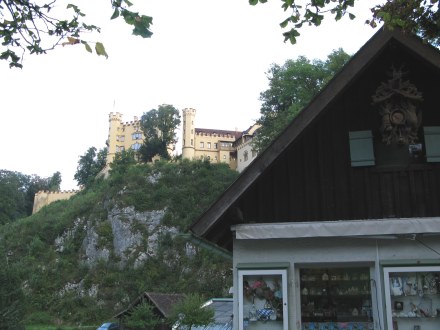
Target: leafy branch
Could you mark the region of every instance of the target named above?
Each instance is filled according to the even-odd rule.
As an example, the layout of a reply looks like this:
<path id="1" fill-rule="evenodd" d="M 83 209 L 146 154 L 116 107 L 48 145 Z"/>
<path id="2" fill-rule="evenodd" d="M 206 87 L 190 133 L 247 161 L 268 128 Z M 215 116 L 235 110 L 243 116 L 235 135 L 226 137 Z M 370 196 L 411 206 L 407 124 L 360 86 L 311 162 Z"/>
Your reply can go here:
<path id="1" fill-rule="evenodd" d="M 44 54 L 58 46 L 82 44 L 88 52 L 93 52 L 89 43 L 81 38 L 84 33 L 95 32 L 100 32 L 100 27 L 83 22 L 85 15 L 78 6 L 71 4 L 66 5 L 70 13 L 62 18 L 51 15 L 51 11 L 56 5 L 56 0 L 40 5 L 35 2 L 24 0 L 0 0 L 0 59 L 8 61 L 10 67 L 22 68 L 22 61 L 25 53 L 34 54 Z M 152 18 L 129 10 L 132 4 L 129 0 L 111 0 L 111 5 L 114 10 L 111 20 L 121 15 L 127 24 L 135 26 L 132 34 L 146 38 L 150 37 L 153 33 L 149 30 L 152 23 Z M 95 41 L 95 51 L 97 55 L 108 57 L 103 44 Z"/>

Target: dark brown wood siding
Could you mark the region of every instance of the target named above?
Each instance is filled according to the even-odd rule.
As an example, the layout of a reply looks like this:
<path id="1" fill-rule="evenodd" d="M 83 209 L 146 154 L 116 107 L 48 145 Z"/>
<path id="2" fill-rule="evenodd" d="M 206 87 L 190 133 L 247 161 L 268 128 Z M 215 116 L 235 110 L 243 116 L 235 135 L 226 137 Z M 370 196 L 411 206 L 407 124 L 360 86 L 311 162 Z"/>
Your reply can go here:
<path id="1" fill-rule="evenodd" d="M 372 104 L 371 97 L 380 83 L 389 80 L 387 73 L 393 66 L 409 73 L 405 77 L 423 93 L 424 100 L 421 106 L 423 119 L 419 134 L 420 142 L 423 142 L 423 126 L 440 126 L 440 105 L 438 101 L 440 81 L 440 73 L 423 64 L 410 52 L 403 52 L 397 45 L 391 44 L 360 78 L 347 87 L 342 96 L 337 99 L 310 125 L 301 134 L 256 182 L 241 197 L 236 204 L 242 212 L 244 222 L 281 222 L 302 221 L 389 218 L 396 217 L 419 217 L 440 216 L 440 165 L 422 160 L 417 163 L 405 163 L 383 164 L 376 158 L 376 166 L 362 167 L 351 167 L 349 144 L 349 131 L 371 130 L 373 134 L 375 143 L 375 152 L 380 149 L 380 117 L 377 110 Z"/>

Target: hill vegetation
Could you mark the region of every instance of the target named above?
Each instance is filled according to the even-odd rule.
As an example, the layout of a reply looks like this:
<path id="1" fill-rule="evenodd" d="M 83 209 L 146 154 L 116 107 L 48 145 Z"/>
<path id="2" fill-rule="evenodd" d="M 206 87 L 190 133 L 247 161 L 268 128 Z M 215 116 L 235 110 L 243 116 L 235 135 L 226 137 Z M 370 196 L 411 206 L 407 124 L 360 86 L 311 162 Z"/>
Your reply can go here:
<path id="1" fill-rule="evenodd" d="M 96 180 L 91 186 L 66 201 L 59 201 L 45 207 L 32 216 L 4 224 L 0 228 L 0 294 L 2 298 L 0 305 L 1 329 L 18 329 L 24 325 L 95 325 L 112 318 L 143 291 L 162 292 L 197 293 L 206 298 L 226 296 L 231 283 L 231 261 L 212 250 L 202 248 L 185 234 L 188 227 L 238 175 L 224 164 L 211 164 L 207 161 L 183 161 L 136 165 L 121 161 L 112 166 L 108 179 Z"/>

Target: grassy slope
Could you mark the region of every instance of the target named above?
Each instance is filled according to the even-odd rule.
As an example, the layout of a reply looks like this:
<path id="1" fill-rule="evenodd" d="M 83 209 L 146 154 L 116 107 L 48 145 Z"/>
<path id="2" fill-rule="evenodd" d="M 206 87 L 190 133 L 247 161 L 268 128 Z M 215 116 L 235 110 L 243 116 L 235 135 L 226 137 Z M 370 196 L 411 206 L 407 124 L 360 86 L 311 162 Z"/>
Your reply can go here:
<path id="1" fill-rule="evenodd" d="M 206 162 L 191 162 L 186 160 L 175 163 L 156 163 L 152 165 L 140 165 L 121 167 L 114 170 L 109 179 L 100 181 L 67 201 L 53 203 L 31 217 L 0 227 L 0 254 L 7 257 L 0 260 L 0 268 L 6 269 L 0 278 L 3 291 L 10 295 L 9 300 L 21 302 L 16 312 L 25 318 L 27 324 L 99 324 L 127 306 L 129 302 L 143 291 L 170 292 L 197 292 L 207 297 L 221 296 L 230 284 L 229 262 L 207 251 L 195 249 L 196 254 L 192 256 L 187 253 L 188 244 L 183 237 L 171 238 L 167 236 L 161 238 L 157 255 L 148 259 L 143 266 L 134 269 L 132 262 L 121 269 L 118 265 L 118 258 L 111 254 L 108 262 L 102 261 L 91 267 L 84 265 L 82 243 L 86 233 L 82 225 L 86 223 L 92 224 L 100 236 L 98 242 L 112 248 L 112 232 L 108 230 L 107 214 L 111 209 L 133 206 L 138 212 L 167 209 L 162 223 L 176 227 L 183 232 L 238 175 L 224 165 L 213 165 Z M 60 295 L 61 289 L 68 283 L 81 283 L 84 296 L 75 289 Z M 56 238 L 66 234 L 67 229 L 71 234 L 65 242 L 63 252 L 57 251 L 55 243 Z M 133 228 L 147 236 L 149 232 L 138 223 L 132 223 Z M 96 287 L 100 288 L 95 296 L 86 294 Z M 16 287 L 21 283 L 21 290 Z"/>

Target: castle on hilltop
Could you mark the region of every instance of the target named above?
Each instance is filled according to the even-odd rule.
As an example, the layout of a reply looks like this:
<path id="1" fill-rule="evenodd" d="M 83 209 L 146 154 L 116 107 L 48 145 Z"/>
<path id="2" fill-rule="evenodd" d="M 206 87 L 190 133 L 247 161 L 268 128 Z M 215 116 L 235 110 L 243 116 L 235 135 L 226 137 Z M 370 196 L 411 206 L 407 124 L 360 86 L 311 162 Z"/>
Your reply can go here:
<path id="1" fill-rule="evenodd" d="M 206 159 L 213 163 L 227 163 L 231 169 L 236 170 L 240 172 L 250 164 L 257 154 L 253 149 L 252 140 L 257 130 L 260 126 L 258 124 L 254 124 L 244 131 L 234 131 L 218 129 L 199 128 L 195 127 L 196 110 L 191 108 L 187 108 L 182 110 L 182 158 L 187 159 Z M 111 112 L 109 115 L 109 129 L 108 138 L 106 142 L 108 150 L 107 161 L 106 167 L 101 173 L 105 175 L 118 152 L 130 149 L 137 152 L 143 143 L 144 137 L 141 127 L 140 119 L 135 115 L 133 121 L 123 122 L 121 113 L 117 112 L 115 113 Z M 58 200 L 66 200 L 78 192 L 76 191 L 68 191 L 54 192 L 40 191 L 35 194 L 33 213 L 37 212 L 44 206 Z M 169 146 L 168 151 L 171 155 L 175 146 Z"/>
<path id="2" fill-rule="evenodd" d="M 252 139 L 259 125 L 255 124 L 244 131 L 234 131 L 218 129 L 199 128 L 195 127 L 196 110 L 191 108 L 187 108 L 182 110 L 182 158 L 187 159 L 207 159 L 211 162 L 216 163 L 226 163 L 233 169 L 241 172 L 256 156 L 256 152 L 252 148 Z M 144 140 L 139 118 L 135 116 L 133 121 L 127 122 L 122 122 L 122 114 L 118 113 L 109 113 L 109 133 L 107 143 L 108 149 L 107 164 L 109 164 L 114 160 L 116 153 L 131 149 L 136 152 L 140 147 Z M 171 155 L 174 146 L 170 146 L 168 150 Z"/>

